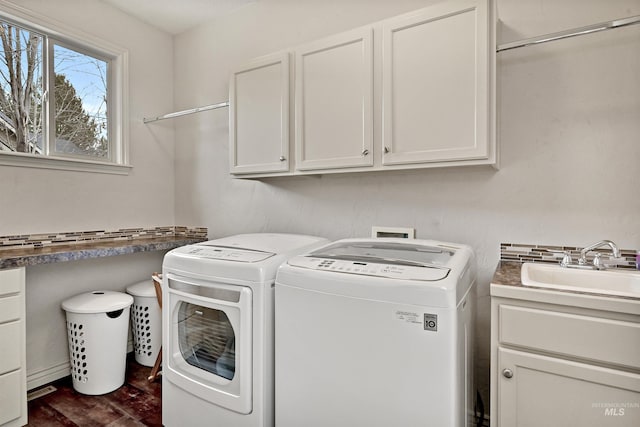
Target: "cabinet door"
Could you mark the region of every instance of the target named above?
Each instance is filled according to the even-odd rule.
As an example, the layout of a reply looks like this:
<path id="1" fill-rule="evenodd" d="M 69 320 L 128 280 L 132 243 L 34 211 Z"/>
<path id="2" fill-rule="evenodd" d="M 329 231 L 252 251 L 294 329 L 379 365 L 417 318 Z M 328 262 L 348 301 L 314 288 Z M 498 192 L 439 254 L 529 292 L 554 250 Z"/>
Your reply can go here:
<path id="1" fill-rule="evenodd" d="M 26 358 L 25 301 L 24 297 L 25 289 L 25 267 L 11 269 L 0 269 L 0 427 L 7 427 L 22 426 L 27 424 L 26 375 Z"/>
<path id="2" fill-rule="evenodd" d="M 4 374 L 11 371 L 16 370 L 21 368 L 23 350 L 19 344 L 23 342 L 22 335 L 22 321 L 16 321 L 12 322 L 0 324 L 0 374 Z"/>
<path id="3" fill-rule="evenodd" d="M 22 425 L 26 424 L 26 415 L 23 411 L 23 402 L 26 402 L 26 395 L 23 385 L 22 372 L 18 370 L 0 376 L 0 426 L 5 427 L 5 426 Z"/>
<path id="4" fill-rule="evenodd" d="M 230 172 L 234 174 L 285 172 L 289 170 L 289 53 L 283 53 L 260 58 L 234 72 L 230 78 Z"/>
<path id="5" fill-rule="evenodd" d="M 492 421 L 497 418 L 499 426 L 507 427 L 562 426 L 600 427 L 613 426 L 640 426 L 640 374 L 615 370 L 576 362 L 506 349 L 498 348 L 498 414 L 492 414 Z"/>
<path id="6" fill-rule="evenodd" d="M 295 98 L 296 126 L 296 170 L 308 170 L 370 166 L 373 164 L 372 147 L 372 91 L 373 73 L 372 50 L 372 28 L 366 28 L 348 32 L 304 46 L 296 51 L 296 94 Z"/>
<path id="7" fill-rule="evenodd" d="M 463 0 L 447 2 L 410 14 L 383 21 L 383 165 L 455 161 L 488 158 L 490 146 L 490 60 L 494 54 L 490 45 L 492 27 L 488 24 L 491 17 L 487 0 Z"/>

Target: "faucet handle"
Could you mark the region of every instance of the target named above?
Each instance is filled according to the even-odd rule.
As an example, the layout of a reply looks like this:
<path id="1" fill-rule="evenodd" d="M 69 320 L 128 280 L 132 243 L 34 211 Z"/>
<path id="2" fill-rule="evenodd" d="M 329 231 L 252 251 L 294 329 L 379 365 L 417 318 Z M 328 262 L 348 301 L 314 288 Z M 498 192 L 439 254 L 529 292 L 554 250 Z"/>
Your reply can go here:
<path id="1" fill-rule="evenodd" d="M 562 259 L 560 262 L 560 266 L 565 267 L 572 264 L 573 261 L 572 260 L 571 254 L 569 251 L 565 251 Z"/>
<path id="2" fill-rule="evenodd" d="M 601 257 L 602 254 L 598 252 L 595 252 L 594 254 L 593 265 L 595 269 L 600 269 L 604 266 L 602 266 Z"/>

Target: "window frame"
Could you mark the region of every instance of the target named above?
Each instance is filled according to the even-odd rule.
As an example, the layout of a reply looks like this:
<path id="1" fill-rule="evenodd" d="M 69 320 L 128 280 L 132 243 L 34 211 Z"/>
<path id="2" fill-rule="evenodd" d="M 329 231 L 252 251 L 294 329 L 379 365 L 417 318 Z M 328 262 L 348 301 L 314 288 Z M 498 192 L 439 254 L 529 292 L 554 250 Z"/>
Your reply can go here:
<path id="1" fill-rule="evenodd" d="M 129 155 L 128 87 L 128 50 L 67 26 L 14 5 L 0 4 L 0 20 L 14 24 L 26 30 L 35 32 L 43 36 L 42 50 L 43 60 L 43 90 L 46 95 L 44 105 L 48 124 L 43 131 L 43 154 L 37 155 L 25 153 L 0 151 L 0 166 L 9 166 L 105 173 L 125 175 L 130 172 Z M 107 103 L 109 150 L 108 158 L 103 159 L 58 153 L 50 146 L 55 143 L 55 135 L 51 135 L 54 124 L 53 119 L 54 111 L 50 106 L 53 101 L 51 90 L 54 64 L 50 61 L 55 45 L 74 50 L 107 62 Z"/>

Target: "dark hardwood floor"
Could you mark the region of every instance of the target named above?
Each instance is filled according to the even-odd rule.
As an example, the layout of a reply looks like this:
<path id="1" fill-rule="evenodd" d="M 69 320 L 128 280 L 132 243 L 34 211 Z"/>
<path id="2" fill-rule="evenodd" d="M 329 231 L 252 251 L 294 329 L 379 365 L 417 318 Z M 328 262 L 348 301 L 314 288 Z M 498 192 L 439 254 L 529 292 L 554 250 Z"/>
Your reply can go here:
<path id="1" fill-rule="evenodd" d="M 89 396 L 78 393 L 73 389 L 71 377 L 64 378 L 51 384 L 58 389 L 52 393 L 33 400 L 28 403 L 28 426 L 52 426 L 82 427 L 107 426 L 111 427 L 122 426 L 161 426 L 161 378 L 150 384 L 147 380 L 151 368 L 138 365 L 130 353 L 128 358 L 125 384 L 114 392 L 99 396 Z"/>

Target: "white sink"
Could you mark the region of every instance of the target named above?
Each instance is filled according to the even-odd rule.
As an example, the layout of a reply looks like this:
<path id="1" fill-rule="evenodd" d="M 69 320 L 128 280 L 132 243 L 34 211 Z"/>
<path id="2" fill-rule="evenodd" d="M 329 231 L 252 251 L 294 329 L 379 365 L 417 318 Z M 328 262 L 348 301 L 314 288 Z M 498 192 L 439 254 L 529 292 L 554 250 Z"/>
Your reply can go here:
<path id="1" fill-rule="evenodd" d="M 561 290 L 568 290 L 591 293 L 620 296 L 627 296 L 640 298 L 640 272 L 633 270 L 628 271 L 622 270 L 589 270 L 561 267 L 557 265 L 553 265 L 538 263 L 524 263 L 521 270 L 521 280 L 524 286 L 529 286 Z"/>

